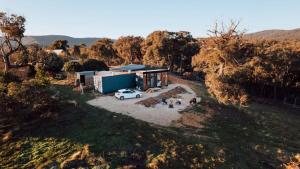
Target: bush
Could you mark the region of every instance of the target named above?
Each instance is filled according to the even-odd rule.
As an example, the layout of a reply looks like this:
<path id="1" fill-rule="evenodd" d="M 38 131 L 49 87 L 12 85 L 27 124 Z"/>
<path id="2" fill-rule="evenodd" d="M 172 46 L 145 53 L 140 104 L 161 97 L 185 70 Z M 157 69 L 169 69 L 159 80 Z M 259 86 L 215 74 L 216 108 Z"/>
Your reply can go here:
<path id="1" fill-rule="evenodd" d="M 47 89 L 44 87 L 37 86 L 33 80 L 28 81 L 23 81 L 22 83 L 18 83 L 12 82 L 7 85 L 5 92 L 0 92 L 0 116 L 4 118 L 13 120 L 19 123 L 13 124 L 14 125 L 21 126 L 23 122 L 27 122 L 49 118 L 56 117 L 59 107 L 59 102 L 51 98 L 49 94 Z"/>
<path id="2" fill-rule="evenodd" d="M 14 82 L 12 82 L 8 84 L 7 87 L 7 95 L 11 97 L 17 96 L 18 95 L 20 91 L 20 87 L 21 85 Z"/>
<path id="3" fill-rule="evenodd" d="M 71 62 L 66 62 L 64 65 L 64 70 L 67 72 L 72 72 L 72 73 L 74 72 L 78 72 L 82 70 L 83 68 L 81 64 L 77 62 L 73 62 L 69 61 Z"/>
<path id="4" fill-rule="evenodd" d="M 48 55 L 43 62 L 42 68 L 43 70 L 51 73 L 55 73 L 60 72 L 64 65 L 64 60 L 60 57 L 55 54 L 52 53 Z"/>
<path id="5" fill-rule="evenodd" d="M 107 70 L 109 69 L 107 65 L 103 62 L 98 60 L 92 59 L 91 59 L 87 60 L 87 61 L 83 63 L 83 69 L 86 71 L 102 71 Z"/>
<path id="6" fill-rule="evenodd" d="M 36 72 L 35 79 L 33 82 L 36 84 L 34 85 L 41 86 L 45 86 L 49 84 L 50 82 L 50 81 L 47 77 L 43 69 L 39 69 L 39 67 Z"/>
<path id="7" fill-rule="evenodd" d="M 5 83 L 16 82 L 20 82 L 20 81 L 19 77 L 9 72 L 3 73 L 5 72 L 0 72 L 0 82 Z"/>
<path id="8" fill-rule="evenodd" d="M 0 82 L 0 93 L 4 93 L 6 91 L 6 87 L 7 87 L 5 83 Z"/>

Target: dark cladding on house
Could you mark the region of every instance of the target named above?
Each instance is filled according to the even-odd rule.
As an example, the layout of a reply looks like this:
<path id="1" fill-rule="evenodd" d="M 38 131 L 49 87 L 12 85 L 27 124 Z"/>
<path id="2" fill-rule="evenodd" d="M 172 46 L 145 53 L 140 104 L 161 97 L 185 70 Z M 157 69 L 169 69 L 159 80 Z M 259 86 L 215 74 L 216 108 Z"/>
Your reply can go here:
<path id="1" fill-rule="evenodd" d="M 143 65 L 139 65 L 131 64 L 129 65 L 119 67 L 111 68 L 110 71 L 88 72 L 77 72 L 77 76 L 81 83 L 83 81 L 88 85 L 87 81 L 91 82 L 90 81 L 90 77 L 93 76 L 93 83 L 95 90 L 99 91 L 99 92 L 104 94 L 114 92 L 120 89 L 131 88 L 136 88 L 140 90 L 146 90 L 150 88 L 163 87 L 168 86 L 168 75 L 169 69 L 151 69 L 147 70 L 147 68 Z M 88 78 L 88 80 L 85 79 Z"/>
<path id="2" fill-rule="evenodd" d="M 136 83 L 137 87 L 141 90 L 146 90 L 150 88 L 153 88 L 167 86 L 168 84 L 168 69 L 158 69 L 156 70 L 145 70 L 137 71 L 136 74 Z"/>

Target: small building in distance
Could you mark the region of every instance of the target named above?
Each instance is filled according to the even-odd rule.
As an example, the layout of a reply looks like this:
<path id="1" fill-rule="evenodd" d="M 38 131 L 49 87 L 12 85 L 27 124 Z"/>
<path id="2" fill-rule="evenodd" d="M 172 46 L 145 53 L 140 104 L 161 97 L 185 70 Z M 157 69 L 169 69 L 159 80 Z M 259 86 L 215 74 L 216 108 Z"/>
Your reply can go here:
<path id="1" fill-rule="evenodd" d="M 46 50 L 47 53 L 53 53 L 57 55 L 62 55 L 64 52 L 64 50 L 60 49 L 55 49 L 53 50 Z"/>

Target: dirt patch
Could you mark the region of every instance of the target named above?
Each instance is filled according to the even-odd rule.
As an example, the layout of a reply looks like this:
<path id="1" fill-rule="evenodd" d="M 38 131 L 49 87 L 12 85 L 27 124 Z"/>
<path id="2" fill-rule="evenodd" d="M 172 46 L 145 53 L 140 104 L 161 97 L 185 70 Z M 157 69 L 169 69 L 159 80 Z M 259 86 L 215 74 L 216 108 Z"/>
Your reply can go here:
<path id="1" fill-rule="evenodd" d="M 214 110 L 208 107 L 207 106 L 205 103 L 201 103 L 191 107 L 190 107 L 181 112 L 182 117 L 173 123 L 173 126 L 178 127 L 189 127 L 198 128 L 202 128 L 204 127 L 203 122 L 204 122 L 210 118 L 211 118 L 214 112 Z M 199 113 L 200 112 L 202 113 Z"/>
<path id="2" fill-rule="evenodd" d="M 204 126 L 200 123 L 205 119 L 199 115 L 188 113 L 183 113 L 182 116 L 177 122 L 175 126 L 178 127 L 185 127 L 185 126 L 198 128 L 202 128 Z"/>
<path id="3" fill-rule="evenodd" d="M 203 92 L 200 88 L 200 82 L 196 81 L 193 81 L 182 79 L 183 78 L 175 75 L 169 75 L 168 78 L 171 83 L 177 84 L 181 84 L 187 86 L 188 86 L 195 92 L 197 96 L 201 96 L 201 92 Z"/>

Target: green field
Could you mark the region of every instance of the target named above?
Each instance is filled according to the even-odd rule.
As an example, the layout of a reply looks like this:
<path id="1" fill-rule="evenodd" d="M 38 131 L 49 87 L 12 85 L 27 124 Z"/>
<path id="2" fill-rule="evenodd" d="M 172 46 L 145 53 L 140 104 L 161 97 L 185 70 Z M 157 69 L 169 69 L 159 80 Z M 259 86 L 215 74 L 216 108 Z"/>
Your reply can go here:
<path id="1" fill-rule="evenodd" d="M 247 168 L 266 168 L 279 167 L 292 156 L 300 152 L 300 110 L 282 106 L 267 105 L 252 103 L 248 107 L 240 109 L 230 106 L 220 105 L 212 98 L 207 95 L 205 88 L 200 86 L 199 90 L 204 99 L 202 103 L 194 107 L 194 113 L 204 114 L 213 111 L 212 117 L 203 122 L 204 128 L 184 127 L 180 128 L 155 126 L 129 117 L 93 107 L 84 103 L 95 96 L 91 93 L 82 95 L 72 91 L 71 87 L 55 85 L 55 89 L 61 91 L 64 100 L 69 99 L 76 99 L 79 103 L 79 109 L 70 104 L 62 108 L 57 119 L 44 122 L 31 131 L 25 131 L 18 134 L 12 141 L 1 143 L 0 154 L 0 168 L 34 168 L 47 161 L 55 161 L 59 164 L 75 152 L 81 149 L 83 145 L 88 144 L 91 152 L 96 156 L 103 158 L 104 163 L 111 168 L 116 168 L 125 166 L 135 168 Z"/>

